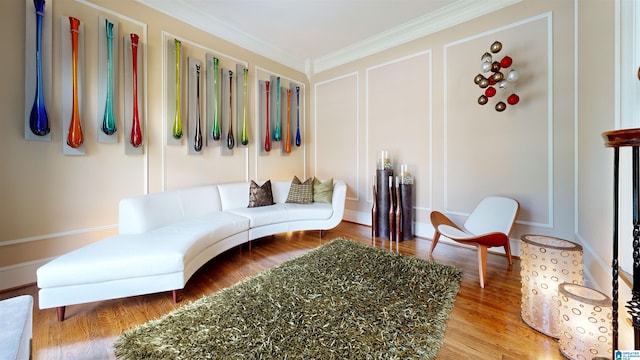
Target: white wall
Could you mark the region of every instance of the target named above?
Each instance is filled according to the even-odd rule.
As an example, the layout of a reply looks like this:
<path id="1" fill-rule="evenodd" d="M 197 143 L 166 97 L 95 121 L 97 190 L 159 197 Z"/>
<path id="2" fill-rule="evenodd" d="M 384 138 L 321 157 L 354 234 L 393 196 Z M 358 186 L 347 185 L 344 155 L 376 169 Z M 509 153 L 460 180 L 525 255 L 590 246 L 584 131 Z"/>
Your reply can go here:
<path id="1" fill-rule="evenodd" d="M 482 198 L 493 193 L 517 198 L 522 208 L 512 239 L 514 252 L 519 253 L 519 237 L 526 233 L 538 233 L 574 240 L 574 121 L 573 5 L 570 1 L 521 3 L 314 76 L 312 121 L 316 128 L 330 127 L 332 134 L 353 131 L 340 148 L 318 134 L 313 156 L 324 159 L 321 168 L 346 156 L 349 166 L 334 166 L 334 176 L 346 179 L 350 190 L 346 213 L 350 220 L 370 225 L 371 189 L 377 155 L 380 150 L 389 150 L 397 174 L 401 163 L 407 163 L 414 178 L 416 234 L 431 238 L 433 230 L 429 222 L 429 213 L 433 210 L 443 211 L 462 221 Z M 472 81 L 480 71 L 480 59 L 494 41 L 500 41 L 504 48 L 493 56 L 498 61 L 507 55 L 514 59 L 510 69 L 518 69 L 519 79 L 482 106 L 476 102 L 483 91 Z M 517 93 L 521 100 L 501 113 L 493 108 L 498 99 L 504 101 L 512 93 Z"/>

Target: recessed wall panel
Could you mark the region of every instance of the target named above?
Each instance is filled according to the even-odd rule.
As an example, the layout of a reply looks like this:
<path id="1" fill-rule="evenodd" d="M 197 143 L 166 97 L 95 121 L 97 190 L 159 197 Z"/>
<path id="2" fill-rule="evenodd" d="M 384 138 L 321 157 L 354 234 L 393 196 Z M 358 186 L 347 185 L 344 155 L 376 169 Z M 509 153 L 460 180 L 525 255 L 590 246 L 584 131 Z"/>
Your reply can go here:
<path id="1" fill-rule="evenodd" d="M 359 141 L 358 132 L 358 78 L 357 73 L 316 84 L 315 88 L 316 104 L 315 124 L 316 160 L 316 177 L 323 179 L 329 178 L 342 179 L 348 184 L 347 198 L 358 199 L 358 171 L 359 167 L 358 158 Z"/>
<path id="2" fill-rule="evenodd" d="M 367 69 L 367 100 L 368 158 L 367 169 L 371 182 L 376 169 L 375 164 L 380 150 L 389 151 L 395 175 L 399 175 L 400 164 L 407 164 L 408 169 L 414 179 L 414 207 L 430 208 L 431 198 L 431 95 L 431 52 L 427 51 L 399 59 Z"/>
<path id="3" fill-rule="evenodd" d="M 518 221 L 541 226 L 552 226 L 553 172 L 553 121 L 550 109 L 551 75 L 549 36 L 549 17 L 543 16 L 532 20 L 449 44 L 445 46 L 445 82 L 446 100 L 444 129 L 445 163 L 445 210 L 451 213 L 468 214 L 483 197 L 494 194 L 513 197 L 521 203 L 522 210 Z M 481 72 L 481 56 L 489 51 L 494 40 L 502 42 L 502 51 L 492 54 L 494 62 L 508 55 L 513 59 L 513 63 L 506 71 L 516 68 L 520 75 L 518 80 L 501 89 L 484 105 L 478 104 L 478 97 L 487 91 L 474 84 L 474 77 Z M 495 110 L 495 103 L 505 100 L 512 92 L 520 96 L 520 102 L 501 112 Z"/>

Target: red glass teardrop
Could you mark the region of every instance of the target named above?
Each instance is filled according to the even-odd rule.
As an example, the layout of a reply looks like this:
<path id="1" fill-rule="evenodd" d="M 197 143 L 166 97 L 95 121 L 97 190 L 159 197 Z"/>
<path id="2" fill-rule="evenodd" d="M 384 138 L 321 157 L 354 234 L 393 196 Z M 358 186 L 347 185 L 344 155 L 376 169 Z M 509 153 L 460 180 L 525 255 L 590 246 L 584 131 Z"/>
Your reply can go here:
<path id="1" fill-rule="evenodd" d="M 492 87 L 488 87 L 485 91 L 485 95 L 488 97 L 493 97 L 496 93 L 496 89 Z"/>
<path id="2" fill-rule="evenodd" d="M 140 122 L 138 108 L 138 78 L 137 55 L 139 36 L 135 33 L 130 34 L 132 57 L 132 71 L 133 113 L 132 126 L 130 138 L 130 142 L 133 147 L 139 147 L 142 143 L 142 135 Z"/>

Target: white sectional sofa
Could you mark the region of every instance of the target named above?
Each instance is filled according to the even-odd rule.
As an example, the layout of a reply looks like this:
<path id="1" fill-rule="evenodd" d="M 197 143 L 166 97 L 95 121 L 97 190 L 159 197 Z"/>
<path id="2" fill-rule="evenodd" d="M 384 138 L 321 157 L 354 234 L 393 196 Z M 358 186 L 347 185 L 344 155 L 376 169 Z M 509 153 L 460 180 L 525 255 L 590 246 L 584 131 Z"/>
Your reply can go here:
<path id="1" fill-rule="evenodd" d="M 43 309 L 57 307 L 60 322 L 64 319 L 65 306 L 75 304 L 167 291 L 172 291 L 174 299 L 177 303 L 177 291 L 183 288 L 189 279 L 200 267 L 219 254 L 238 245 L 266 236 L 284 232 L 306 230 L 328 230 L 338 225 L 343 218 L 346 193 L 346 184 L 342 181 L 333 181 L 333 193 L 331 203 L 315 202 L 308 204 L 286 203 L 291 181 L 271 181 L 274 205 L 248 208 L 250 182 L 201 186 L 150 194 L 121 200 L 119 206 L 119 234 L 88 245 L 54 259 L 37 270 L 37 284 L 39 288 L 39 308 Z"/>

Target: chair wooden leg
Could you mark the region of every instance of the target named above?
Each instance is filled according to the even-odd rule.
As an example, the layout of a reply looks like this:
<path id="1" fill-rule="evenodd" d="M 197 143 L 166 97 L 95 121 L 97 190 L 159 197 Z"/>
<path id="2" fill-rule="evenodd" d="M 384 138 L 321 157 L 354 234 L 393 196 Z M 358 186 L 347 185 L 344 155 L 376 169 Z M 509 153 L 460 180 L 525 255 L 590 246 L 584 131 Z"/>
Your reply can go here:
<path id="1" fill-rule="evenodd" d="M 429 255 L 431 258 L 434 256 L 432 255 L 439 240 L 440 236 L 440 234 L 438 230 L 436 230 L 433 238 L 430 250 Z"/>
<path id="2" fill-rule="evenodd" d="M 510 242 L 508 239 L 504 247 L 505 251 L 508 261 L 509 267 L 511 267 L 513 263 L 512 258 L 512 256 L 510 246 Z"/>
<path id="3" fill-rule="evenodd" d="M 480 287 L 483 288 L 485 287 L 484 281 L 486 276 L 486 269 L 487 255 L 488 249 L 487 247 L 482 245 L 477 245 L 478 251 L 478 259 L 479 273 Z"/>

